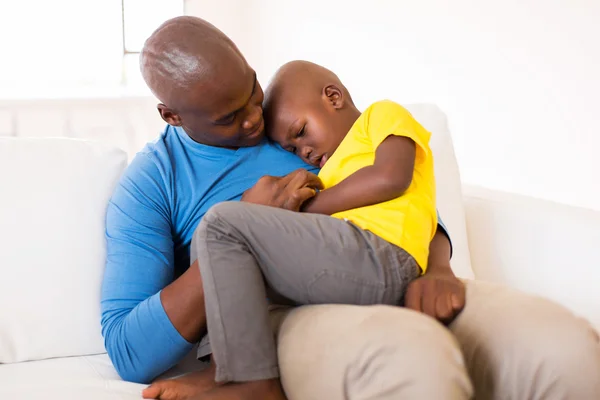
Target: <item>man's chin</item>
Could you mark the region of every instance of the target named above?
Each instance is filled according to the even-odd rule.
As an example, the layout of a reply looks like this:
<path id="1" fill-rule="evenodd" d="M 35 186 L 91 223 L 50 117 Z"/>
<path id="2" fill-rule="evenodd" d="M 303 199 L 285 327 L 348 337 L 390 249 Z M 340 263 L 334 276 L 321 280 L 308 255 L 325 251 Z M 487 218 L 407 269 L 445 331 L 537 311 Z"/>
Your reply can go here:
<path id="1" fill-rule="evenodd" d="M 243 143 L 244 144 L 240 144 L 240 147 L 251 147 L 256 146 L 261 143 L 265 136 L 264 132 L 260 132 L 260 133 L 246 138 Z"/>

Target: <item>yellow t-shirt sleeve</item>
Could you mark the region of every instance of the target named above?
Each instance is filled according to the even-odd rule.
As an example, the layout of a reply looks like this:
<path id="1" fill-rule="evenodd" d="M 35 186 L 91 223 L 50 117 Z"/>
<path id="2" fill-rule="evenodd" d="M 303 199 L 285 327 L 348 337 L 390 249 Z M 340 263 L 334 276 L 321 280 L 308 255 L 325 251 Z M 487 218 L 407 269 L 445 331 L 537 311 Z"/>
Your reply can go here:
<path id="1" fill-rule="evenodd" d="M 422 127 L 404 107 L 392 101 L 384 100 L 373 104 L 367 111 L 368 115 L 365 129 L 373 146 L 373 152 L 389 135 L 402 136 L 407 137 L 413 140 L 421 151 L 420 156 L 428 156 L 430 152 L 429 143 L 430 133 Z M 418 158 L 420 152 L 417 151 Z"/>

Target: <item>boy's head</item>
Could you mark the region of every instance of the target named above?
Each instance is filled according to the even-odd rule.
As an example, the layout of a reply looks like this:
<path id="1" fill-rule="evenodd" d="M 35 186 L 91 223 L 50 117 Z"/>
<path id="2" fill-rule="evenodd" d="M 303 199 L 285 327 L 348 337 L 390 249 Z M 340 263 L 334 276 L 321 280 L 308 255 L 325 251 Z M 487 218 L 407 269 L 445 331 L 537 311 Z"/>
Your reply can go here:
<path id="1" fill-rule="evenodd" d="M 360 114 L 354 105 L 348 91 L 334 73 L 323 67 L 306 61 L 293 61 L 284 65 L 277 71 L 265 93 L 264 114 L 268 136 L 287 150 L 295 153 L 308 163 L 321 168 L 337 148 Z"/>

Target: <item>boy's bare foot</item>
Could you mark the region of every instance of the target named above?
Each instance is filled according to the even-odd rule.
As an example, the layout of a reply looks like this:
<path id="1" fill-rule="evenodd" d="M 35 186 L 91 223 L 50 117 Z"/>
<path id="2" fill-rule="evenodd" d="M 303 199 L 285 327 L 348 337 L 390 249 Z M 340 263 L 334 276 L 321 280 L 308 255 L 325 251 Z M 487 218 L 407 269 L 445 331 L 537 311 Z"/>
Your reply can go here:
<path id="1" fill-rule="evenodd" d="M 177 400 L 184 400 L 197 398 L 200 394 L 208 391 L 218 385 L 214 380 L 215 374 L 215 367 L 213 362 L 210 367 L 204 370 L 190 373 L 178 378 L 157 381 L 153 383 L 147 388 L 143 390 L 142 395 L 144 399 Z"/>
<path id="2" fill-rule="evenodd" d="M 279 379 L 265 380 L 225 384 L 227 385 L 218 386 L 195 397 L 194 400 L 287 400 L 283 390 Z"/>

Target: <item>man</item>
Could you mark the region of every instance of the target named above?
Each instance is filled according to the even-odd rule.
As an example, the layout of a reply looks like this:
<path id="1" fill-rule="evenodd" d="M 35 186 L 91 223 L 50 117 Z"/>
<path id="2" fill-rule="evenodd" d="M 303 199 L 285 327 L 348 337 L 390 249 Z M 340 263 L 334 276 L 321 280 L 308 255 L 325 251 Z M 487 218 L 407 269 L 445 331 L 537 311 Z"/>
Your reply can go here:
<path id="1" fill-rule="evenodd" d="M 294 210 L 313 195 L 319 180 L 301 168 L 310 168 L 292 155 L 263 140 L 262 91 L 255 74 L 234 44 L 219 30 L 199 18 L 181 17 L 165 22 L 147 41 L 141 57 L 143 76 L 160 102 L 157 109 L 169 126 L 157 141 L 147 146 L 131 163 L 112 197 L 107 214 L 107 236 L 108 256 L 102 294 L 102 327 L 108 352 L 119 374 L 126 380 L 146 383 L 178 362 L 202 338 L 206 327 L 201 276 L 190 241 L 197 224 L 211 205 L 228 199 L 246 201 Z M 283 384 L 289 399 L 468 399 L 475 393 L 481 398 L 524 399 L 600 399 L 600 345 L 591 328 L 562 308 L 544 300 L 482 283 L 467 282 L 466 287 L 449 270 L 450 242 L 440 226 L 430 246 L 427 274 L 411 283 L 406 296 L 407 307 L 424 313 L 388 307 L 317 306 L 273 314 L 278 320 L 279 359 Z M 194 398 L 214 386 L 210 371 L 154 384 L 143 395 L 161 399 Z M 450 327 L 452 334 L 426 314 L 448 323 L 466 306 Z"/>

